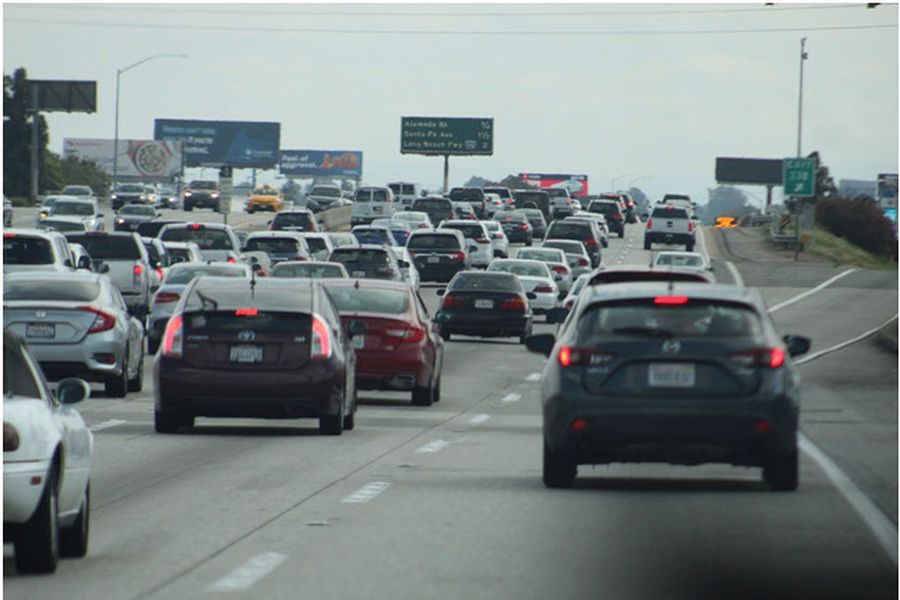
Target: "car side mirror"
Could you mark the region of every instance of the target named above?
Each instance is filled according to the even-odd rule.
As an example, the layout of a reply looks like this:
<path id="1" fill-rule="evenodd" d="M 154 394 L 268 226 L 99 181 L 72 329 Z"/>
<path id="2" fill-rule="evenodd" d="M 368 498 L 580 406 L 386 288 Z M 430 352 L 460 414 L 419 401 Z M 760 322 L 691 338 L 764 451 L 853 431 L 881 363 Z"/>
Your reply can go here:
<path id="1" fill-rule="evenodd" d="M 91 266 L 91 259 L 87 256 L 79 256 L 77 263 L 77 269 L 85 269 L 90 270 Z"/>
<path id="2" fill-rule="evenodd" d="M 95 216 L 98 218 L 104 218 L 106 214 L 100 213 Z"/>
<path id="3" fill-rule="evenodd" d="M 59 382 L 56 392 L 56 396 L 60 403 L 66 405 L 78 403 L 90 397 L 90 388 L 87 382 L 78 378 L 65 378 Z"/>
<path id="4" fill-rule="evenodd" d="M 436 290 L 436 294 L 439 296 L 443 296 L 446 292 L 446 288 L 440 288 Z"/>
<path id="5" fill-rule="evenodd" d="M 407 269 L 410 267 L 410 263 L 404 260 L 400 259 L 398 259 L 398 264 L 400 268 Z"/>
<path id="6" fill-rule="evenodd" d="M 546 314 L 546 319 L 548 323 L 561 323 L 565 321 L 568 315 L 568 309 L 560 307 L 549 309 Z"/>
<path id="7" fill-rule="evenodd" d="M 526 347 L 529 351 L 549 356 L 556 342 L 554 334 L 538 334 L 536 335 L 527 336 L 525 342 Z"/>
<path id="8" fill-rule="evenodd" d="M 526 295 L 527 299 L 532 300 L 536 300 L 537 298 L 537 294 L 533 292 L 527 292 Z"/>
<path id="9" fill-rule="evenodd" d="M 258 262 L 254 262 L 251 264 L 251 268 L 253 272 L 258 272 L 262 269 L 262 265 Z"/>
<path id="10" fill-rule="evenodd" d="M 641 214 L 641 218 L 644 220 L 645 220 L 649 217 L 649 213 L 645 212 Z"/>
<path id="11" fill-rule="evenodd" d="M 568 293 L 563 291 L 560 291 L 558 295 L 558 300 L 563 300 L 567 297 Z"/>
<path id="12" fill-rule="evenodd" d="M 348 325 L 348 329 L 347 329 L 349 337 L 351 338 L 363 335 L 367 332 L 367 326 L 365 322 L 358 320 L 351 320 Z"/>
<path id="13" fill-rule="evenodd" d="M 809 351 L 811 344 L 811 339 L 803 336 L 789 335 L 784 335 L 783 339 L 787 347 L 790 356 L 792 357 L 802 355 Z"/>
<path id="14" fill-rule="evenodd" d="M 110 271 L 110 267 L 108 264 L 104 263 L 102 264 L 101 264 L 99 268 L 99 272 L 104 274 L 109 272 Z"/>
<path id="15" fill-rule="evenodd" d="M 470 253 L 479 251 L 478 250 L 478 246 L 474 245 L 470 245 L 468 248 L 468 250 Z"/>

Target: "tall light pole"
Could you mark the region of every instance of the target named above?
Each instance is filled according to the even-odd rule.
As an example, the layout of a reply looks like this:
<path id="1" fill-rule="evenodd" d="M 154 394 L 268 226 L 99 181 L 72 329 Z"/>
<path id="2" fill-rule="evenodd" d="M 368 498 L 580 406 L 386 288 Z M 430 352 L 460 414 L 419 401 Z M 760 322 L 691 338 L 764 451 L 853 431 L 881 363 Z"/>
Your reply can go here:
<path id="1" fill-rule="evenodd" d="M 120 79 L 122 74 L 142 64 L 155 59 L 171 57 L 174 58 L 186 58 L 187 54 L 173 53 L 161 53 L 146 57 L 132 64 L 117 70 L 116 87 L 115 114 L 115 125 L 113 157 L 112 190 L 116 190 L 117 182 L 118 145 L 119 133 L 119 111 Z"/>
<path id="2" fill-rule="evenodd" d="M 798 115 L 797 149 L 797 156 L 798 158 L 802 157 L 801 151 L 802 135 L 802 121 L 803 99 L 803 85 L 804 63 L 808 56 L 805 50 L 805 45 L 807 38 L 803 37 L 800 41 L 801 42 L 800 61 L 799 84 Z"/>

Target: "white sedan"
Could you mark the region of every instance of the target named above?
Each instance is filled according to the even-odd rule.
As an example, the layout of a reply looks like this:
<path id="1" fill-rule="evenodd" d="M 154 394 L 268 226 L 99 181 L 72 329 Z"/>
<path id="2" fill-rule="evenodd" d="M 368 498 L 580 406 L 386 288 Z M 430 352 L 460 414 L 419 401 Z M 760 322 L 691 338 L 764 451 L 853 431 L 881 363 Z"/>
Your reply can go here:
<path id="1" fill-rule="evenodd" d="M 509 240 L 502 228 L 500 222 L 489 220 L 481 221 L 488 233 L 491 241 L 494 257 L 504 258 L 508 257 Z"/>
<path id="2" fill-rule="evenodd" d="M 488 267 L 487 272 L 507 272 L 517 276 L 526 293 L 530 292 L 536 295 L 535 299 L 529 299 L 529 305 L 534 313 L 545 313 L 558 305 L 558 295 L 559 291 L 553 276 L 547 264 L 536 260 L 504 259 L 495 259 Z"/>
<path id="3" fill-rule="evenodd" d="M 696 252 L 674 251 L 660 251 L 655 256 L 653 264 L 654 267 L 677 267 L 699 271 L 707 275 L 711 274 L 712 268 L 704 255 Z"/>
<path id="4" fill-rule="evenodd" d="M 4 350 L 3 407 L 4 482 L 3 503 L 4 527 L 13 543 L 16 568 L 20 573 L 53 572 L 59 556 L 84 557 L 88 548 L 90 500 L 90 476 L 94 437 L 73 405 L 90 396 L 90 388 L 84 380 L 71 378 L 60 381 L 56 395 L 51 394 L 40 369 L 21 337 L 10 331 L 5 331 L 3 337 Z"/>

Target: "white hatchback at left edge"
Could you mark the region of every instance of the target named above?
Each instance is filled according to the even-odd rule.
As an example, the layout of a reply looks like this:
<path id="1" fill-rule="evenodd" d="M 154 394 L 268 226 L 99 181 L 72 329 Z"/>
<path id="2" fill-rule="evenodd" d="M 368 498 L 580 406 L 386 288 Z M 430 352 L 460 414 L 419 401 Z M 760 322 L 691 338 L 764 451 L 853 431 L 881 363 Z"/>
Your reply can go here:
<path id="1" fill-rule="evenodd" d="M 40 369 L 21 338 L 7 329 L 3 334 L 3 470 L 4 484 L 3 495 L 4 539 L 13 542 L 16 570 L 23 573 L 54 572 L 59 556 L 82 557 L 87 553 L 90 509 L 90 472 L 93 450 L 93 435 L 72 405 L 90 396 L 90 388 L 84 380 L 72 378 L 61 380 L 55 396 L 51 393 Z"/>

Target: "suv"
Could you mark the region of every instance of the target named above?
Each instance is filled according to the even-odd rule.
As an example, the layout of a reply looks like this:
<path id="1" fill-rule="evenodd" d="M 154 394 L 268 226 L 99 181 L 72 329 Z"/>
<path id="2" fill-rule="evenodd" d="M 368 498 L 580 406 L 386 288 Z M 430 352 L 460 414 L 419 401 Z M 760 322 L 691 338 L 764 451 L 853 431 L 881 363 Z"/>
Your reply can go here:
<path id="1" fill-rule="evenodd" d="M 422 281 L 432 281 L 445 282 L 450 280 L 457 272 L 469 269 L 470 263 L 465 237 L 461 231 L 454 229 L 445 229 L 432 231 L 418 231 L 411 234 L 406 246 Z"/>
<path id="2" fill-rule="evenodd" d="M 27 271 L 69 271 L 81 266 L 75 264 L 75 259 L 66 239 L 61 232 L 22 228 L 5 230 L 3 234 L 3 273 L 7 273 Z"/>
<path id="3" fill-rule="evenodd" d="M 620 238 L 624 238 L 624 231 L 625 217 L 622 212 L 619 202 L 615 200 L 593 200 L 588 207 L 587 211 L 591 213 L 595 213 L 604 215 L 610 232 L 618 233 Z"/>
<path id="4" fill-rule="evenodd" d="M 130 312 L 142 322 L 148 313 L 153 279 L 149 255 L 140 236 L 133 232 L 91 232 L 80 234 L 66 234 L 69 243 L 81 244 L 92 258 L 99 272 L 107 274 L 121 293 Z"/>
<path id="5" fill-rule="evenodd" d="M 583 244 L 590 257 L 593 269 L 600 265 L 601 257 L 601 235 L 596 223 L 587 219 L 553 221 L 547 231 L 545 240 L 556 239 L 567 239 L 579 241 Z"/>
<path id="6" fill-rule="evenodd" d="M 470 249 L 470 261 L 472 266 L 487 267 L 493 258 L 493 247 L 489 236 L 484 226 L 480 221 L 464 220 L 447 220 L 440 225 L 439 231 L 450 229 L 454 229 L 462 232 Z"/>
<path id="7" fill-rule="evenodd" d="M 139 184 L 122 183 L 117 186 L 110 197 L 112 210 L 116 211 L 124 205 L 133 203 L 142 204 L 147 204 L 147 199 L 145 189 L 143 185 Z"/>
<path id="8" fill-rule="evenodd" d="M 327 261 L 341 263 L 352 278 L 363 278 L 386 279 L 401 282 L 405 281 L 401 266 L 407 263 L 399 261 L 394 252 L 387 247 L 373 244 L 363 244 L 358 247 L 340 247 L 333 250 Z"/>
<path id="9" fill-rule="evenodd" d="M 205 260 L 234 262 L 239 259 L 241 246 L 232 228 L 228 225 L 217 223 L 182 223 L 166 224 L 157 237 L 163 241 L 194 242 L 198 245 Z"/>
<path id="10" fill-rule="evenodd" d="M 515 204 L 513 194 L 509 188 L 498 186 L 487 186 L 482 188 L 485 193 L 495 194 L 499 196 L 503 202 L 503 209 L 512 208 Z"/>
<path id="11" fill-rule="evenodd" d="M 550 198 L 552 218 L 555 219 L 563 218 L 574 214 L 575 208 L 568 188 L 562 187 L 554 188 L 546 188 L 546 192 L 548 193 Z"/>
<path id="12" fill-rule="evenodd" d="M 513 190 L 514 203 L 515 209 L 535 208 L 539 209 L 544 215 L 545 220 L 549 221 L 552 217 L 550 196 L 546 190 Z"/>
<path id="13" fill-rule="evenodd" d="M 439 225 L 441 221 L 454 218 L 454 211 L 452 202 L 450 199 L 439 196 L 427 196 L 429 197 L 419 199 L 414 202 L 411 210 L 428 214 L 429 218 L 435 227 Z"/>
<path id="14" fill-rule="evenodd" d="M 474 187 L 457 187 L 450 190 L 449 197 L 452 202 L 466 202 L 471 205 L 478 219 L 485 218 L 486 204 L 486 195 L 482 188 Z"/>
<path id="15" fill-rule="evenodd" d="M 339 186 L 331 184 L 321 184 L 313 186 L 306 199 L 307 207 L 313 210 L 321 211 L 342 206 L 344 201 L 342 191 Z"/>
<path id="16" fill-rule="evenodd" d="M 308 209 L 302 210 L 292 210 L 279 212 L 269 223 L 269 230 L 274 231 L 284 230 L 289 231 L 312 232 L 321 231 L 316 218 L 312 211 Z"/>
<path id="17" fill-rule="evenodd" d="M 196 207 L 204 207 L 213 209 L 213 211 L 218 212 L 220 208 L 218 182 L 211 180 L 194 180 L 189 183 L 183 194 L 183 210 L 190 212 Z"/>
<path id="18" fill-rule="evenodd" d="M 693 251 L 695 243 L 695 228 L 689 212 L 686 208 L 669 204 L 658 204 L 653 210 L 646 224 L 644 240 L 644 250 L 650 250 L 653 243 L 660 243 L 684 245 L 687 252 Z"/>

